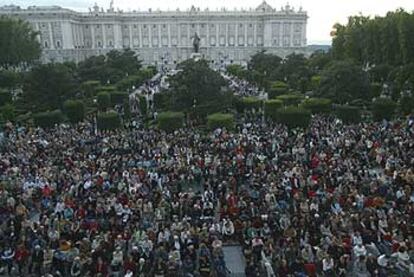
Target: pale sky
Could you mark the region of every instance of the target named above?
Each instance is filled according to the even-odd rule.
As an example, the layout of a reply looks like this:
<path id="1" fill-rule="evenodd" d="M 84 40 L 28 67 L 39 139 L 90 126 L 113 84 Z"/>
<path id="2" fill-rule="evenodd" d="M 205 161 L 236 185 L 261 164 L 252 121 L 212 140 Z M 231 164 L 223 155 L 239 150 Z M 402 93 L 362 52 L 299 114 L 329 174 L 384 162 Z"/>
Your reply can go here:
<path id="1" fill-rule="evenodd" d="M 389 11 L 393 11 L 401 7 L 410 12 L 414 10 L 414 0 L 290 0 L 289 4 L 297 9 L 301 6 L 307 11 L 309 16 L 307 32 L 308 44 L 317 43 L 331 43 L 330 32 L 335 22 L 346 23 L 348 16 L 360 14 L 373 16 L 378 15 L 384 15 Z M 114 0 L 115 8 L 119 8 L 125 11 L 132 10 L 148 10 L 148 8 L 166 10 L 174 10 L 178 8 L 185 10 L 193 5 L 202 9 L 207 7 L 211 10 L 218 8 L 225 7 L 229 9 L 238 8 L 256 8 L 263 0 Z M 109 6 L 110 0 L 0 0 L 0 6 L 4 5 L 13 4 L 23 7 L 34 5 L 38 6 L 47 5 L 57 5 L 79 11 L 86 11 L 96 2 L 106 10 Z M 267 0 L 267 3 L 278 9 L 282 6 L 286 5 L 287 0 Z"/>

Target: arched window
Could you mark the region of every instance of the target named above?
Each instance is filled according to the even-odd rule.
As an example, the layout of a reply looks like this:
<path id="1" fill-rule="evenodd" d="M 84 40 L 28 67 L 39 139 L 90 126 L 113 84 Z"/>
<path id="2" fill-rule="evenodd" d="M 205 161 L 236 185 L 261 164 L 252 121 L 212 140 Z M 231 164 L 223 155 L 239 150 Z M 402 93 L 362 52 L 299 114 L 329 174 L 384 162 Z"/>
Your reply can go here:
<path id="1" fill-rule="evenodd" d="M 48 42 L 49 41 L 44 41 L 44 47 L 47 48 L 49 47 Z"/>
<path id="2" fill-rule="evenodd" d="M 57 48 L 61 48 L 61 42 L 60 41 L 56 41 L 56 44 Z"/>

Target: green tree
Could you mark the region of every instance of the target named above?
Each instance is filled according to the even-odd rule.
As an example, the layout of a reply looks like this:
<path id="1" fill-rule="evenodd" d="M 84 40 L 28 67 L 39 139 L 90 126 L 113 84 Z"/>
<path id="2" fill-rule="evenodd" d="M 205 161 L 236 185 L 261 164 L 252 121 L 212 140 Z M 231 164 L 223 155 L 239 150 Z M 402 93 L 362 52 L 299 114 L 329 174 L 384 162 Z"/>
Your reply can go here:
<path id="1" fill-rule="evenodd" d="M 360 67 L 349 61 L 338 61 L 333 63 L 326 69 L 322 72 L 319 91 L 317 93 L 318 96 L 331 99 L 333 101 L 339 103 L 345 103 L 354 99 L 368 99 L 370 88 L 367 74 Z"/>
<path id="2" fill-rule="evenodd" d="M 248 75 L 248 71 L 245 69 L 240 65 L 236 64 L 232 64 L 227 66 L 226 70 L 228 74 L 238 77 L 240 79 L 246 79 L 247 75 Z"/>
<path id="3" fill-rule="evenodd" d="M 37 111 L 57 109 L 61 107 L 64 101 L 75 96 L 77 89 L 77 84 L 71 68 L 69 68 L 64 64 L 47 64 L 34 67 L 27 75 L 24 81 L 23 94 L 23 98 L 29 110 Z"/>
<path id="4" fill-rule="evenodd" d="M 23 21 L 6 17 L 0 17 L 0 67 L 7 68 L 13 66 L 17 66 L 30 63 L 39 58 L 41 51 L 40 46 L 35 37 L 39 34 L 33 30 L 28 23 Z"/>
<path id="5" fill-rule="evenodd" d="M 109 112 L 99 113 L 97 117 L 97 128 L 101 130 L 113 130 L 117 129 L 121 127 L 121 121 L 119 116 L 117 112 L 113 111 L 107 111 Z"/>
<path id="6" fill-rule="evenodd" d="M 16 117 L 16 111 L 14 105 L 13 105 L 9 103 L 1 107 L 0 108 L 0 114 L 1 114 L 3 119 L 7 121 L 14 121 Z"/>
<path id="7" fill-rule="evenodd" d="M 97 99 L 98 107 L 100 111 L 104 111 L 110 107 L 111 107 L 111 98 L 109 93 L 107 92 L 100 92 L 99 94 L 98 92 Z"/>
<path id="8" fill-rule="evenodd" d="M 81 91 L 82 91 L 84 96 L 88 97 L 92 97 L 95 96 L 100 86 L 100 82 L 95 80 L 88 80 L 90 81 L 86 81 L 81 84 Z"/>
<path id="9" fill-rule="evenodd" d="M 159 128 L 167 132 L 172 132 L 183 127 L 184 123 L 184 113 L 180 112 L 174 112 L 168 111 L 159 114 L 157 119 L 158 125 Z"/>
<path id="10" fill-rule="evenodd" d="M 204 60 L 196 61 L 192 60 L 188 60 L 179 65 L 180 72 L 170 78 L 170 87 L 171 97 L 169 105 L 170 109 L 177 111 L 195 112 L 204 115 L 222 110 L 231 106 L 232 94 L 227 90 L 222 90 L 226 83 L 219 73 L 210 69 L 208 63 Z"/>
<path id="11" fill-rule="evenodd" d="M 280 81 L 274 81 L 276 82 L 272 82 L 269 90 L 268 91 L 268 97 L 271 99 L 273 99 L 281 95 L 286 94 L 287 94 L 289 90 L 289 86 L 284 82 Z"/>
<path id="12" fill-rule="evenodd" d="M 390 99 L 384 98 L 377 98 L 372 104 L 372 109 L 373 119 L 377 121 L 383 120 L 384 119 L 389 120 L 393 117 L 396 107 L 397 106 L 395 102 Z"/>
<path id="13" fill-rule="evenodd" d="M 21 86 L 22 82 L 22 74 L 20 73 L 9 70 L 1 70 L 0 68 L 0 88 L 4 88 L 13 89 L 18 87 Z"/>
<path id="14" fill-rule="evenodd" d="M 60 124 L 63 120 L 63 113 L 59 110 L 53 110 L 55 111 L 50 111 L 42 112 L 34 114 L 34 121 L 35 125 L 44 128 L 53 128 L 56 124 Z"/>
<path id="15" fill-rule="evenodd" d="M 66 115 L 71 123 L 76 123 L 83 120 L 85 116 L 85 106 L 82 101 L 76 100 L 67 100 L 66 102 L 65 100 L 63 107 L 64 107 L 64 111 Z"/>
<path id="16" fill-rule="evenodd" d="M 4 105 L 8 104 L 12 102 L 12 95 L 10 91 L 4 89 L 0 89 L 0 107 Z"/>

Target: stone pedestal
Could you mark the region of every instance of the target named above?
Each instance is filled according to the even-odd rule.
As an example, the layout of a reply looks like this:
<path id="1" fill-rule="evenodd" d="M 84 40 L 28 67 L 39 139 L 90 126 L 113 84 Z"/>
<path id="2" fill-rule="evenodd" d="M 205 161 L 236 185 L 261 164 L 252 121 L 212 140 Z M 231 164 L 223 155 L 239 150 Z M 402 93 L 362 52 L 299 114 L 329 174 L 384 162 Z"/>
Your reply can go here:
<path id="1" fill-rule="evenodd" d="M 202 57 L 201 53 L 192 53 L 190 56 L 190 58 L 196 61 L 199 61 Z"/>

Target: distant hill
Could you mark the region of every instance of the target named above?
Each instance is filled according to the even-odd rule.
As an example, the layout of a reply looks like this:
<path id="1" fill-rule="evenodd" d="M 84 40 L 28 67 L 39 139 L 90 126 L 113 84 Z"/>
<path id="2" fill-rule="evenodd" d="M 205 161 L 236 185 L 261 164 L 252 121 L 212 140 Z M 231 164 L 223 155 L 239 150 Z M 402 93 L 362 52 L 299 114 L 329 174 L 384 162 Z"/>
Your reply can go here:
<path id="1" fill-rule="evenodd" d="M 312 53 L 313 52 L 320 50 L 327 52 L 328 51 L 331 49 L 331 45 L 322 45 L 312 44 L 307 46 L 307 50 Z"/>

